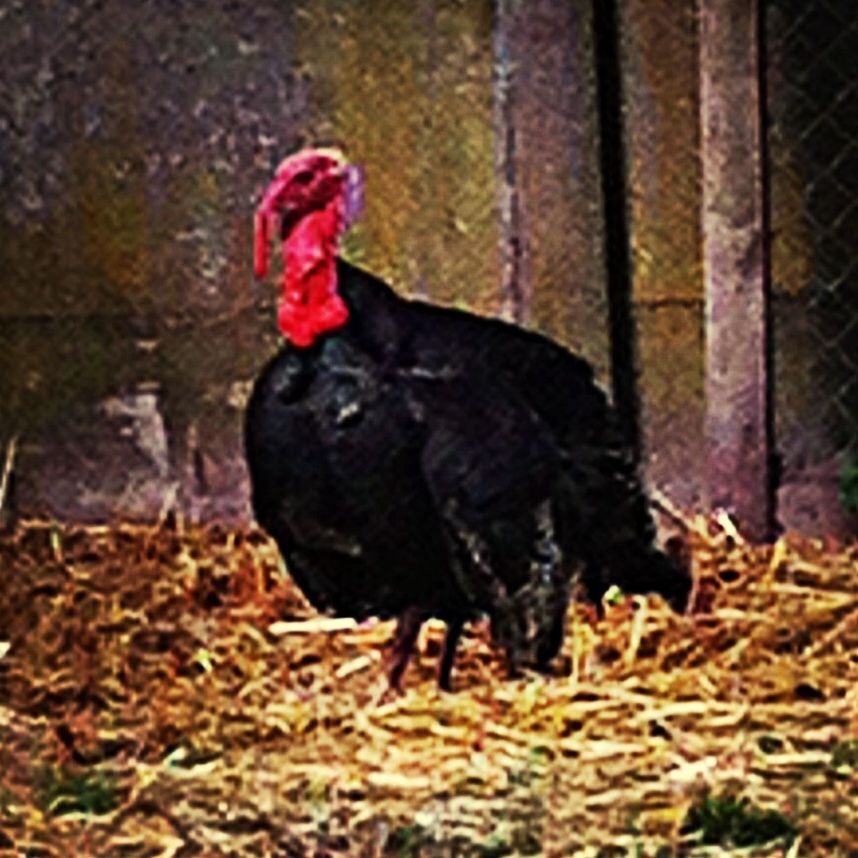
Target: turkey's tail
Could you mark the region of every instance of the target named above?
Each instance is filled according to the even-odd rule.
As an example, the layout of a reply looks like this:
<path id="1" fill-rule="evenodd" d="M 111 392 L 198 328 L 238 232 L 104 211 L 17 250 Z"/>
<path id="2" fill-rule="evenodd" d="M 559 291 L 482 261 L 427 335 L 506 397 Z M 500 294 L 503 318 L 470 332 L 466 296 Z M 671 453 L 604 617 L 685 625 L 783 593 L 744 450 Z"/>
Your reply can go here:
<path id="1" fill-rule="evenodd" d="M 688 552 L 682 540 L 671 540 L 663 551 L 656 546 L 656 529 L 648 499 L 638 474 L 637 461 L 632 452 L 613 435 L 609 424 L 602 444 L 583 448 L 570 457 L 565 472 L 568 488 L 565 494 L 568 508 L 563 517 L 569 524 L 565 539 L 575 552 L 583 555 L 584 565 L 583 580 L 589 599 L 598 605 L 609 587 L 615 585 L 625 592 L 638 594 L 656 593 L 662 596 L 675 611 L 684 612 L 687 607 L 692 585 Z"/>
<path id="2" fill-rule="evenodd" d="M 617 585 L 623 592 L 637 594 L 655 593 L 663 597 L 670 607 L 678 613 L 683 613 L 687 609 L 692 586 L 692 580 L 688 564 L 683 551 L 674 551 L 669 547 L 665 552 L 652 545 L 638 544 L 619 546 L 607 555 L 598 585 L 603 590 L 612 585 Z"/>

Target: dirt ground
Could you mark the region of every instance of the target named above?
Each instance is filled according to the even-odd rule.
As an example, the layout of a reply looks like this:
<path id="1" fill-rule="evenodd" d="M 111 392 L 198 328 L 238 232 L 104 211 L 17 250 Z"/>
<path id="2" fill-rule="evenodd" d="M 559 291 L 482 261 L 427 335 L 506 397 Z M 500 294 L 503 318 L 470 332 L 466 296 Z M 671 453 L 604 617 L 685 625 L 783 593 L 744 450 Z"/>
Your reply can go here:
<path id="1" fill-rule="evenodd" d="M 284 574 L 273 546 L 261 534 L 210 527 L 69 527 L 31 521 L 0 541 L 0 856 L 140 856 L 602 856 L 743 855 L 858 856 L 858 549 L 788 538 L 764 549 L 747 546 L 724 519 L 690 521 L 697 589 L 693 616 L 676 617 L 656 598 L 617 599 L 599 623 L 582 606 L 570 610 L 567 640 L 556 676 L 508 680 L 483 623 L 470 628 L 459 651 L 452 695 L 438 692 L 433 678 L 444 627 L 429 623 L 400 698 L 385 698 L 384 667 L 392 623 L 354 623 L 317 617 Z"/>

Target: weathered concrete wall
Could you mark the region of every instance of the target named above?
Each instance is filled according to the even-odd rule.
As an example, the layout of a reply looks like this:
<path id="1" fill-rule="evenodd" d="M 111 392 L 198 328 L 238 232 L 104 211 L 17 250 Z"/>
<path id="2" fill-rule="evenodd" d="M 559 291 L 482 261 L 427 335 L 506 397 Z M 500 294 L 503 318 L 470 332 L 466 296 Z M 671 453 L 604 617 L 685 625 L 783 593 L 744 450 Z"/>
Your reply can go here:
<path id="1" fill-rule="evenodd" d="M 699 77 L 696 4 L 690 0 L 631 0 L 623 5 L 623 38 L 627 113 L 626 120 L 633 269 L 633 303 L 638 334 L 639 374 L 644 460 L 649 482 L 667 488 L 677 503 L 685 507 L 699 506 L 703 474 L 703 300 L 700 209 L 699 113 L 698 90 Z"/>
<path id="2" fill-rule="evenodd" d="M 382 6 L 339 0 L 306 1 L 295 16 L 295 36 L 300 60 L 310 79 L 310 137 L 337 141 L 367 173 L 366 213 L 347 238 L 348 255 L 406 291 L 448 303 L 462 302 L 490 313 L 498 306 L 496 197 L 492 159 L 493 141 L 491 75 L 491 3 L 480 0 L 452 4 L 409 0 L 388 0 Z"/>
<path id="3" fill-rule="evenodd" d="M 765 93 L 761 73 L 759 5 L 745 0 L 699 0 L 701 160 L 702 168 L 703 275 L 706 299 L 705 324 L 705 421 L 706 441 L 705 506 L 730 510 L 746 537 L 762 542 L 775 537 L 772 496 L 767 305 L 766 198 L 764 187 L 764 137 L 762 129 Z"/>
<path id="4" fill-rule="evenodd" d="M 306 112 L 306 84 L 294 65 L 292 13 L 287 3 L 98 3 L 15 3 L 3 8 L 0 85 L 2 150 L 0 221 L 0 402 L 0 438 L 20 434 L 17 497 L 24 511 L 95 519 L 110 515 L 152 515 L 177 492 L 190 510 L 205 496 L 205 512 L 244 515 L 243 470 L 235 444 L 240 414 L 233 392 L 252 372 L 274 340 L 268 320 L 255 309 L 264 292 L 251 281 L 248 253 L 251 204 L 280 155 L 298 143 Z"/>

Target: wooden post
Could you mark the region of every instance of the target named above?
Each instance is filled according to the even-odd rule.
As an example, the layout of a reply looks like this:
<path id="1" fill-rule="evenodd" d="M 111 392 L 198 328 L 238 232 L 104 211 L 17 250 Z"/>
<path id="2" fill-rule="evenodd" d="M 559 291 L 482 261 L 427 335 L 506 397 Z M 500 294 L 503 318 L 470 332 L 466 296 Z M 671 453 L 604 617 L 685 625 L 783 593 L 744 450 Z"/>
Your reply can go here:
<path id="1" fill-rule="evenodd" d="M 706 362 L 706 496 L 709 506 L 723 508 L 735 516 L 743 532 L 754 541 L 772 537 L 773 509 L 770 476 L 770 420 L 768 386 L 766 224 L 762 111 L 765 103 L 761 67 L 761 15 L 759 0 L 700 0 L 701 145 L 703 168 L 703 251 L 704 255 Z"/>

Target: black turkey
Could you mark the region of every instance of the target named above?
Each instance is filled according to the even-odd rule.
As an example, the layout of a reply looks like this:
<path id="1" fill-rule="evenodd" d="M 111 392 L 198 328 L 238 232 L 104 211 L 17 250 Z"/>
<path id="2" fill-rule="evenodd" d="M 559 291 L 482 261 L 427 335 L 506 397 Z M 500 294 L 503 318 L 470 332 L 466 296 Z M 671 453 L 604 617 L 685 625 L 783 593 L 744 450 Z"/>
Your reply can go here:
<path id="1" fill-rule="evenodd" d="M 277 225 L 284 244 L 284 285 L 278 320 L 287 343 L 256 381 L 247 411 L 245 437 L 255 516 L 279 547 L 292 577 L 318 610 L 359 618 L 373 615 L 399 618 L 390 673 L 391 687 L 398 688 L 423 620 L 437 616 L 449 626 L 438 675 L 441 687 L 448 690 L 456 644 L 464 623 L 481 614 L 489 615 L 494 641 L 504 648 L 511 673 L 524 664 L 545 670 L 560 648 L 570 592 L 579 579 L 597 605 L 610 583 L 632 593 L 657 592 L 679 611 L 686 607 L 691 579 L 684 565 L 655 548 L 655 529 L 631 452 L 622 441 L 615 415 L 587 363 L 546 338 L 504 322 L 401 298 L 381 280 L 337 258 L 338 239 L 357 209 L 359 176 L 337 150 L 308 150 L 283 161 L 256 214 L 255 268 L 259 277 L 268 271 L 268 243 Z"/>

